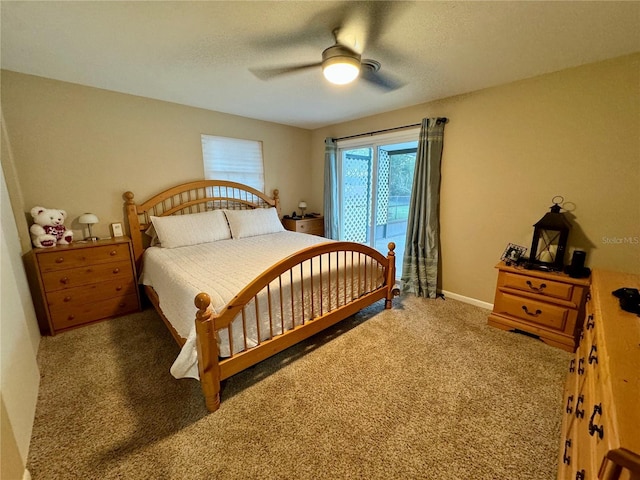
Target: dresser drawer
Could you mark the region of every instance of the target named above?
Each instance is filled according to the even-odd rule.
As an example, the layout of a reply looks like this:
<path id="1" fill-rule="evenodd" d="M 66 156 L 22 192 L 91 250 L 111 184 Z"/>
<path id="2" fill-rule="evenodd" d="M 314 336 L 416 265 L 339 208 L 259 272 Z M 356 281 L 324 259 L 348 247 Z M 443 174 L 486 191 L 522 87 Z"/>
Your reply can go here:
<path id="1" fill-rule="evenodd" d="M 323 221 L 319 221 L 314 219 L 312 220 L 304 220 L 298 221 L 297 227 L 297 231 L 304 233 L 315 235 L 322 235 L 324 230 Z"/>
<path id="2" fill-rule="evenodd" d="M 68 328 L 101 319 L 133 312 L 138 310 L 138 298 L 136 294 L 112 298 L 91 303 L 79 304 L 69 308 L 51 311 L 51 317 L 53 325 L 56 330 Z"/>
<path id="3" fill-rule="evenodd" d="M 106 299 L 136 294 L 137 285 L 133 278 L 129 277 L 100 283 L 96 283 L 68 289 L 59 290 L 47 293 L 47 303 L 52 312 L 62 309 L 74 308 L 74 306 Z"/>
<path id="4" fill-rule="evenodd" d="M 562 331 L 569 316 L 571 309 L 562 306 L 554 305 L 529 298 L 520 297 L 502 292 L 499 292 L 496 298 L 496 302 L 494 306 L 494 312 L 511 316 L 533 323 L 558 330 Z"/>
<path id="5" fill-rule="evenodd" d="M 46 253 L 40 253 L 38 262 L 41 272 L 45 273 L 69 268 L 73 268 L 104 263 L 108 263 L 122 261 L 129 261 L 130 255 L 129 246 L 126 242 L 121 244 L 117 244 L 77 249 L 71 249 L 67 251 L 58 251 Z"/>
<path id="6" fill-rule="evenodd" d="M 114 280 L 119 280 L 124 281 L 133 279 L 133 273 L 130 261 L 126 260 L 121 262 L 90 265 L 85 267 L 62 270 L 43 274 L 42 278 L 45 290 L 47 292 L 76 287 L 89 284 L 98 283 Z"/>
<path id="7" fill-rule="evenodd" d="M 569 284 L 550 280 L 531 277 L 524 275 L 513 274 L 508 272 L 501 275 L 501 286 L 540 295 L 544 297 L 550 297 L 565 300 L 571 300 L 574 286 Z"/>

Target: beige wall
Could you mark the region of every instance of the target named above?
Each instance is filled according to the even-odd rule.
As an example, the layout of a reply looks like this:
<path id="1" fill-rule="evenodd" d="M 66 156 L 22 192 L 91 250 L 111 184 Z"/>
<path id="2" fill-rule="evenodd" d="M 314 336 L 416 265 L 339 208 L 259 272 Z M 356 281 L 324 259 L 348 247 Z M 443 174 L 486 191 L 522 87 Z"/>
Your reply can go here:
<path id="1" fill-rule="evenodd" d="M 82 227 L 74 220 L 84 212 L 94 212 L 101 220 L 93 231 L 100 236 L 109 236 L 109 223 L 124 221 L 122 193 L 130 189 L 140 202 L 163 189 L 179 183 L 204 178 L 200 138 L 201 133 L 258 140 L 263 142 L 266 191 L 270 194 L 274 188 L 280 189 L 283 211 L 292 211 L 310 189 L 310 132 L 306 130 L 175 104 L 6 71 L 2 71 L 2 105 L 15 160 L 18 182 L 22 189 L 23 202 L 19 207 L 25 214 L 35 205 L 65 209 L 69 215 L 67 223 L 76 233 L 76 239 L 82 236 Z"/>
<path id="2" fill-rule="evenodd" d="M 587 262 L 590 266 L 640 273 L 640 54 L 620 58 L 562 71 L 514 83 L 316 130 L 312 135 L 313 179 L 313 202 L 321 202 L 323 183 L 323 143 L 325 136 L 337 137 L 421 122 L 422 117 L 445 116 L 451 120 L 445 128 L 441 196 L 442 289 L 492 304 L 496 277 L 494 267 L 508 242 L 530 247 L 534 224 L 546 213 L 554 195 L 562 195 L 571 205 L 574 226 L 569 237 L 570 247 L 588 249 Z"/>

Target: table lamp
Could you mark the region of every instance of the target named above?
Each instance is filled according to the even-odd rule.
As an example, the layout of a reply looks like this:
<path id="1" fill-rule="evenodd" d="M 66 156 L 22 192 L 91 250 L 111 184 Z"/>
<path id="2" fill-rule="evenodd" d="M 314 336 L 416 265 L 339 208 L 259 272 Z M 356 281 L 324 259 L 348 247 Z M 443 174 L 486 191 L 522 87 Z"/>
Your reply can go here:
<path id="1" fill-rule="evenodd" d="M 301 217 L 304 218 L 305 214 L 304 212 L 307 207 L 307 205 L 305 201 L 300 201 L 298 207 L 300 208 L 301 212 Z"/>
<path id="2" fill-rule="evenodd" d="M 98 237 L 93 236 L 92 231 L 92 225 L 98 223 L 99 221 L 98 217 L 94 214 L 90 213 L 84 213 L 78 218 L 78 222 L 82 224 L 87 224 L 89 231 L 89 236 L 84 239 L 86 240 L 97 241 Z"/>

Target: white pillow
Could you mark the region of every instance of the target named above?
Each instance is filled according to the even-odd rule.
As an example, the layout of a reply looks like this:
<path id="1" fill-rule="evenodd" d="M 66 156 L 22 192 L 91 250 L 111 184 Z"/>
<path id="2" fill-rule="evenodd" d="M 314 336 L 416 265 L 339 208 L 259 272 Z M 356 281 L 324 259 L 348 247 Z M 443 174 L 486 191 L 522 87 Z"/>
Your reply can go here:
<path id="1" fill-rule="evenodd" d="M 172 248 L 197 244 L 208 243 L 231 238 L 231 233 L 225 216 L 222 210 L 211 211 L 193 214 L 177 215 L 158 217 L 152 216 L 150 217 L 159 240 L 163 248 Z"/>
<path id="2" fill-rule="evenodd" d="M 225 212 L 233 238 L 237 239 L 254 236 L 280 232 L 285 230 L 278 216 L 277 208 L 258 208 L 247 210 L 225 210 Z"/>

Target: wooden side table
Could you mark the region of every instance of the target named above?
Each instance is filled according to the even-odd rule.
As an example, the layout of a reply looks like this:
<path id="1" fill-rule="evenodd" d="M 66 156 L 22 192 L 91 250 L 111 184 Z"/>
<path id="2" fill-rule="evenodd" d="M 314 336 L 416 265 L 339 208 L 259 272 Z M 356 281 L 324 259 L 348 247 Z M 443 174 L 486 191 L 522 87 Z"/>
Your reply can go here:
<path id="1" fill-rule="evenodd" d="M 488 319 L 488 324 L 506 330 L 520 330 L 535 335 L 546 343 L 573 352 L 577 346 L 584 318 L 585 305 L 590 279 L 577 279 L 565 274 L 528 270 L 521 267 L 509 266 L 502 262 L 496 266 L 499 272 L 493 310 Z"/>
<path id="2" fill-rule="evenodd" d="M 284 218 L 282 221 L 284 226 L 287 230 L 315 235 L 324 236 L 324 216 L 318 217 L 307 217 L 298 219 L 288 218 Z"/>
<path id="3" fill-rule="evenodd" d="M 140 301 L 132 250 L 131 241 L 125 237 L 90 242 L 80 242 L 48 248 L 35 248 L 25 255 L 24 259 L 37 317 L 42 335 L 54 335 L 65 330 L 108 318 L 140 310 Z"/>

